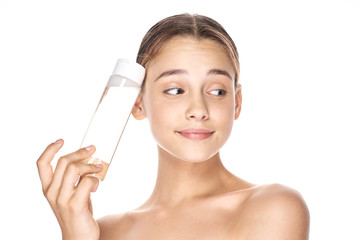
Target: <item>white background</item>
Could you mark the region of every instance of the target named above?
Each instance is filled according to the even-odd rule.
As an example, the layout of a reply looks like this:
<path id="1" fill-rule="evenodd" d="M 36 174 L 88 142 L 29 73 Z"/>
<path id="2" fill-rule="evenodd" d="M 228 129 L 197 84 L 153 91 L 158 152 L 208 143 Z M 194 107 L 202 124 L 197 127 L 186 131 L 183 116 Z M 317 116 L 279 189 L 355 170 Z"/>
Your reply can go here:
<path id="1" fill-rule="evenodd" d="M 360 129 L 360 68 L 360 2 L 355 0 L 251 1 L 196 1 L 192 0 L 174 1 L 38 1 L 1 0 L 0 5 L 0 138 L 1 167 L 0 184 L 0 238 L 13 239 L 61 239 L 57 223 L 42 193 L 35 162 L 47 144 L 59 138 L 66 140 L 59 157 L 78 148 L 104 87 L 117 59 L 121 57 L 135 59 L 139 44 L 146 31 L 160 19 L 174 14 L 186 12 L 207 15 L 218 21 L 226 28 L 238 47 L 241 65 L 240 81 L 243 87 L 243 110 L 229 141 L 222 151 L 224 163 L 232 172 L 249 181 L 260 184 L 278 182 L 296 189 L 304 196 L 311 213 L 311 239 L 360 239 L 359 227 L 360 201 L 359 191 Z M 137 121 L 131 118 L 106 179 L 93 196 L 95 217 L 121 212 L 134 208 L 143 202 L 151 192 L 156 176 L 156 148 L 145 121 Z"/>

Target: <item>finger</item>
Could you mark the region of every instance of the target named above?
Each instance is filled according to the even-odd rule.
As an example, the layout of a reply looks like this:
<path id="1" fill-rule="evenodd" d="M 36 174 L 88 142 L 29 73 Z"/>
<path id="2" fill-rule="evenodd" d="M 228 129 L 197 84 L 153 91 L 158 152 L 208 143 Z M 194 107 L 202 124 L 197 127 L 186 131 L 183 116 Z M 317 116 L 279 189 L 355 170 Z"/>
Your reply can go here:
<path id="1" fill-rule="evenodd" d="M 86 176 L 81 179 L 81 180 L 78 185 L 74 194 L 71 201 L 81 207 L 88 207 L 89 209 L 89 204 L 92 202 L 89 202 L 91 192 L 95 192 L 97 189 L 99 185 L 99 179 L 95 177 L 91 176 Z"/>
<path id="2" fill-rule="evenodd" d="M 53 176 L 53 171 L 51 163 L 56 153 L 60 150 L 64 143 L 65 142 L 61 139 L 60 139 L 55 142 L 47 146 L 47 147 L 37 161 L 37 165 L 40 179 L 42 184 L 43 191 L 45 192 L 50 184 L 52 180 Z"/>
<path id="3" fill-rule="evenodd" d="M 69 199 L 73 193 L 74 189 L 75 191 L 75 186 L 78 181 L 80 176 L 83 176 L 87 174 L 91 174 L 100 172 L 102 169 L 102 165 L 89 164 L 80 162 L 76 162 L 76 163 L 69 164 L 64 174 L 64 175 L 59 195 L 59 199 Z"/>
<path id="4" fill-rule="evenodd" d="M 88 200 L 88 208 L 91 214 L 92 216 L 93 214 L 93 210 L 91 197 L 89 197 Z M 98 186 L 97 186 L 95 190 L 95 191 L 91 191 L 94 192 L 95 192 L 97 188 Z M 99 186 L 99 181 L 98 180 L 98 184 Z"/>
<path id="5" fill-rule="evenodd" d="M 51 190 L 57 192 L 58 192 L 62 184 L 65 172 L 69 164 L 73 163 L 74 162 L 80 162 L 91 157 L 91 156 L 95 151 L 95 147 L 93 146 L 89 146 L 85 148 L 82 148 L 74 152 L 64 156 L 60 158 L 55 169 L 54 175 L 53 176 L 53 180 L 51 186 Z"/>

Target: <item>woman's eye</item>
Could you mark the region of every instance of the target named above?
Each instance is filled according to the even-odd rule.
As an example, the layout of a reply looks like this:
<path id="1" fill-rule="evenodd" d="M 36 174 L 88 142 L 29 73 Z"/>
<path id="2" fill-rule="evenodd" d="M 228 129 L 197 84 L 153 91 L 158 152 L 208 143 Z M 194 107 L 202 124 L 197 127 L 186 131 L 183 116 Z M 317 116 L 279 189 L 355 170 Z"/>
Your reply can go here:
<path id="1" fill-rule="evenodd" d="M 180 88 L 171 88 L 164 91 L 164 93 L 171 95 L 176 95 L 183 94 L 184 92 L 184 90 Z"/>
<path id="2" fill-rule="evenodd" d="M 227 91 L 223 89 L 216 89 L 209 91 L 210 94 L 218 96 L 222 96 L 226 95 Z"/>

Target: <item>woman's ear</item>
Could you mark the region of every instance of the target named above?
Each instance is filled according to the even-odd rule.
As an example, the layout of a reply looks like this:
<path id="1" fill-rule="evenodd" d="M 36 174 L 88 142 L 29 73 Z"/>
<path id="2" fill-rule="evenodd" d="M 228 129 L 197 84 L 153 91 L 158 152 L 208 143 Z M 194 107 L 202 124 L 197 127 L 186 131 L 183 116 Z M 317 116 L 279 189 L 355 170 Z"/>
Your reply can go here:
<path id="1" fill-rule="evenodd" d="M 238 119 L 239 116 L 241 111 L 242 99 L 242 95 L 241 86 L 239 83 L 236 87 L 235 102 L 235 116 L 234 118 L 235 120 Z"/>
<path id="2" fill-rule="evenodd" d="M 134 105 L 132 109 L 132 114 L 134 118 L 138 120 L 142 120 L 142 119 L 146 118 L 146 115 L 144 110 L 143 103 L 142 93 L 140 92 Z"/>

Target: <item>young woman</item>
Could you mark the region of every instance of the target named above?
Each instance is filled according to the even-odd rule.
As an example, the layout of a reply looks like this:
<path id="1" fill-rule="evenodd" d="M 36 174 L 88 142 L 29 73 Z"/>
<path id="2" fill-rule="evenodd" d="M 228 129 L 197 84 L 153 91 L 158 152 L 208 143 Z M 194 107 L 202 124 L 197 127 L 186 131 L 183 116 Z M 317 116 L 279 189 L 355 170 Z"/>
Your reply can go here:
<path id="1" fill-rule="evenodd" d="M 60 158 L 54 172 L 50 164 L 56 153 L 64 144 L 63 139 L 49 145 L 37 162 L 44 193 L 58 219 L 64 239 L 190 239 L 251 239 L 303 240 L 308 238 L 309 224 L 309 214 L 305 203 L 299 193 L 282 185 L 254 185 L 237 177 L 228 171 L 222 164 L 219 151 L 230 135 L 233 123 L 239 116 L 241 108 L 241 88 L 238 83 L 239 71 L 238 54 L 235 45 L 222 26 L 208 17 L 197 15 L 182 14 L 167 18 L 154 25 L 145 36 L 139 50 L 137 61 L 146 68 L 146 75 L 142 90 L 134 106 L 132 113 L 136 119 L 148 119 L 152 133 L 158 145 L 158 177 L 152 194 L 144 204 L 135 210 L 122 214 L 107 216 L 97 221 L 93 220 L 90 193 L 96 191 L 98 184 L 98 179 L 85 174 L 101 172 L 102 166 L 84 163 L 95 151 L 94 145 L 84 148 Z M 75 187 L 80 175 L 81 180 Z"/>

